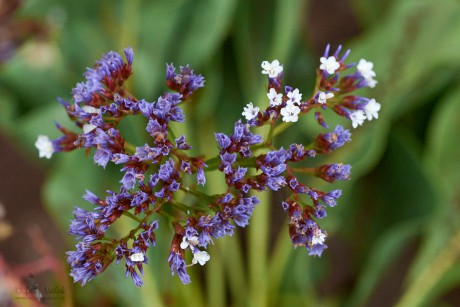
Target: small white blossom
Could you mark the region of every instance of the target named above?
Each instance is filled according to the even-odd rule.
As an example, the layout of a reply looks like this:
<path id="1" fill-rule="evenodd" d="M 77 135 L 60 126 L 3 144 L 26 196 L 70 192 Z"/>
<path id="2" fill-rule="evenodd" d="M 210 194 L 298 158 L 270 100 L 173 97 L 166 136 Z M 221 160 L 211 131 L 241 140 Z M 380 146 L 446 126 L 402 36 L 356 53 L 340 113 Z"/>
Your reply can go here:
<path id="1" fill-rule="evenodd" d="M 194 264 L 198 263 L 203 266 L 206 262 L 210 260 L 210 255 L 205 251 L 201 251 L 194 253 L 194 257 L 192 261 L 192 264 Z"/>
<path id="2" fill-rule="evenodd" d="M 271 63 L 267 61 L 263 61 L 261 65 L 262 69 L 263 67 L 262 74 L 268 74 L 270 78 L 275 78 L 283 71 L 283 67 L 278 60 L 275 60 L 271 62 Z"/>
<path id="3" fill-rule="evenodd" d="M 144 261 L 145 257 L 144 259 L 144 254 L 141 252 L 137 253 L 135 253 L 131 255 L 130 256 L 130 260 L 134 262 L 140 262 Z"/>
<path id="4" fill-rule="evenodd" d="M 332 74 L 340 67 L 340 63 L 338 62 L 334 56 L 330 56 L 326 59 L 325 57 L 321 57 L 320 60 L 321 63 L 320 68 L 321 70 L 325 70 L 328 72 L 326 73 Z"/>
<path id="5" fill-rule="evenodd" d="M 373 70 L 373 63 L 364 59 L 362 59 L 358 62 L 357 69 L 359 72 L 366 80 L 371 79 L 376 76 L 375 72 Z"/>
<path id="6" fill-rule="evenodd" d="M 84 112 L 88 113 L 92 113 L 101 114 L 101 110 L 97 108 L 90 106 L 86 105 L 81 108 Z"/>
<path id="7" fill-rule="evenodd" d="M 300 108 L 292 103 L 290 103 L 288 102 L 286 106 L 283 108 L 282 108 L 280 112 L 283 117 L 282 120 L 286 122 L 297 122 L 298 120 L 298 115 L 300 112 Z"/>
<path id="8" fill-rule="evenodd" d="M 297 88 L 292 91 L 287 93 L 287 96 L 292 103 L 300 103 L 302 98 L 302 95 Z"/>
<path id="9" fill-rule="evenodd" d="M 367 104 L 365 107 L 364 111 L 366 116 L 369 121 L 373 119 L 373 118 L 377 119 L 378 117 L 378 112 L 380 111 L 381 105 L 376 100 L 372 98 Z"/>
<path id="10" fill-rule="evenodd" d="M 40 158 L 45 157 L 49 160 L 54 152 L 54 148 L 52 143 L 49 139 L 48 136 L 43 135 L 39 135 L 36 142 L 35 141 L 35 146 L 39 151 L 39 156 Z"/>
<path id="11" fill-rule="evenodd" d="M 376 74 L 373 70 L 373 64 L 372 62 L 362 59 L 358 62 L 357 69 L 358 71 L 363 77 L 366 80 L 367 84 L 370 88 L 374 88 L 378 82 L 373 78 L 377 75 Z"/>
<path id="12" fill-rule="evenodd" d="M 317 102 L 321 104 L 325 104 L 327 100 L 334 97 L 334 94 L 330 92 L 325 92 L 319 91 L 318 93 Z"/>
<path id="13" fill-rule="evenodd" d="M 84 124 L 82 128 L 83 129 L 83 133 L 85 134 L 90 132 L 97 128 L 98 127 L 92 124 Z"/>
<path id="14" fill-rule="evenodd" d="M 260 109 L 258 108 L 260 107 L 254 107 L 251 101 L 245 108 L 244 106 L 244 111 L 242 114 L 248 121 L 256 117 Z"/>
<path id="15" fill-rule="evenodd" d="M 184 236 L 180 245 L 181 248 L 185 250 L 186 248 L 190 246 L 191 249 L 199 243 L 198 238 L 197 236 L 193 236 L 189 239 L 185 236 Z"/>
<path id="16" fill-rule="evenodd" d="M 367 84 L 370 88 L 374 88 L 376 86 L 377 82 L 375 79 L 371 78 L 370 79 L 366 79 L 367 83 Z"/>
<path id="17" fill-rule="evenodd" d="M 280 105 L 282 102 L 282 96 L 284 96 L 280 93 L 278 94 L 274 88 L 271 88 L 269 92 L 268 94 L 267 92 L 267 97 L 269 98 L 270 102 L 270 106 L 272 107 Z"/>
<path id="18" fill-rule="evenodd" d="M 352 120 L 352 124 L 353 128 L 357 128 L 358 125 L 361 126 L 366 118 L 364 111 L 360 110 L 359 110 L 352 112 L 350 115 L 350 119 Z"/>
<path id="19" fill-rule="evenodd" d="M 313 241 L 311 241 L 313 245 L 318 244 L 323 244 L 327 236 L 325 232 L 323 232 L 318 228 L 316 228 L 313 235 L 312 240 Z"/>

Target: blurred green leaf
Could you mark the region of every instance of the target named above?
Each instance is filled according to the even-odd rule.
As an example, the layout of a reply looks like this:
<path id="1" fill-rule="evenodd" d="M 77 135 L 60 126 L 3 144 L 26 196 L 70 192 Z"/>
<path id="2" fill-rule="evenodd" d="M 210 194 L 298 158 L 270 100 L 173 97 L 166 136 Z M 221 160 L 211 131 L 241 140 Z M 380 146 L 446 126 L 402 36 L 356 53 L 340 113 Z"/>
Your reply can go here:
<path id="1" fill-rule="evenodd" d="M 188 63 L 193 67 L 201 66 L 205 60 L 209 60 L 223 39 L 230 25 L 237 2 L 236 0 L 203 0 L 199 1 L 188 2 L 187 11 L 183 11 L 188 17 L 183 19 L 189 22 L 187 25 L 182 25 L 182 27 L 176 30 L 176 36 L 182 38 L 182 46 L 178 48 L 179 52 L 178 59 L 179 63 Z M 194 15 L 190 16 L 190 10 L 193 6 Z"/>
<path id="2" fill-rule="evenodd" d="M 460 143 L 458 140 L 458 135 L 460 132 L 460 85 L 455 90 L 446 95 L 439 104 L 439 106 L 433 115 L 433 119 L 429 126 L 428 139 L 428 147 L 425 159 L 427 166 L 432 168 L 435 173 L 441 191 L 446 199 L 458 199 L 459 194 L 458 189 L 460 185 Z"/>
<path id="3" fill-rule="evenodd" d="M 353 291 L 346 302 L 346 306 L 364 306 L 370 296 L 389 267 L 398 257 L 406 246 L 408 242 L 416 236 L 420 230 L 421 224 L 418 220 L 411 223 L 401 223 L 387 229 L 376 241 L 371 248 L 366 262 L 363 266 L 356 285 Z"/>

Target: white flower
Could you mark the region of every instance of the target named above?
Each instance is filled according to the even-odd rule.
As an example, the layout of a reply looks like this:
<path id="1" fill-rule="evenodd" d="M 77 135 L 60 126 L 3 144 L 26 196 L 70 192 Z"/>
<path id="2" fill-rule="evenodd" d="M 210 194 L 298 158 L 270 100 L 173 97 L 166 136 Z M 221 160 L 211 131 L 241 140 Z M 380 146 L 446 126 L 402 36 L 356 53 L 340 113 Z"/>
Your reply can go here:
<path id="1" fill-rule="evenodd" d="M 185 250 L 186 248 L 190 246 L 191 249 L 199 243 L 198 238 L 197 236 L 193 236 L 189 239 L 185 236 L 184 236 L 180 245 L 181 248 Z"/>
<path id="2" fill-rule="evenodd" d="M 245 108 L 244 106 L 244 111 L 242 114 L 248 121 L 256 117 L 259 111 L 259 107 L 254 107 L 251 101 Z"/>
<path id="3" fill-rule="evenodd" d="M 350 119 L 352 120 L 352 124 L 353 128 L 357 128 L 358 125 L 362 125 L 366 117 L 363 110 L 358 110 L 353 112 L 350 115 Z"/>
<path id="4" fill-rule="evenodd" d="M 312 239 L 312 245 L 319 244 L 323 244 L 327 236 L 325 232 L 323 232 L 318 228 L 317 227 L 314 231 Z"/>
<path id="5" fill-rule="evenodd" d="M 362 59 L 358 62 L 357 69 L 362 76 L 367 80 L 371 79 L 376 76 L 375 72 L 373 70 L 373 63 L 364 59 Z"/>
<path id="6" fill-rule="evenodd" d="M 271 62 L 271 63 L 267 61 L 263 61 L 261 65 L 262 69 L 263 67 L 262 74 L 268 74 L 269 76 L 269 78 L 276 78 L 283 70 L 283 66 L 281 65 L 280 64 L 278 60 L 275 60 Z"/>
<path id="7" fill-rule="evenodd" d="M 280 93 L 278 94 L 274 88 L 271 88 L 269 92 L 268 94 L 267 92 L 267 97 L 269 98 L 270 102 L 270 106 L 272 107 L 280 105 L 282 102 L 282 96 L 284 96 Z"/>
<path id="8" fill-rule="evenodd" d="M 194 252 L 194 257 L 192 261 L 192 264 L 196 264 L 197 262 L 201 265 L 203 266 L 206 262 L 210 260 L 210 255 L 205 251 L 200 251 L 195 253 Z"/>
<path id="9" fill-rule="evenodd" d="M 144 254 L 141 252 L 137 252 L 139 253 L 135 253 L 131 255 L 130 256 L 130 260 L 134 262 L 140 262 L 144 261 Z"/>
<path id="10" fill-rule="evenodd" d="M 366 79 L 367 83 L 367 84 L 370 88 L 374 88 L 376 86 L 377 82 L 375 79 L 371 78 L 370 79 Z"/>
<path id="11" fill-rule="evenodd" d="M 339 64 L 334 56 L 330 56 L 326 59 L 325 57 L 321 57 L 320 60 L 321 63 L 320 68 L 321 70 L 325 70 L 328 72 L 326 73 L 333 74 L 340 66 L 340 62 Z"/>
<path id="12" fill-rule="evenodd" d="M 39 156 L 40 158 L 45 157 L 49 160 L 54 152 L 54 148 L 52 143 L 49 139 L 48 136 L 43 135 L 39 135 L 36 142 L 35 141 L 35 146 L 39 151 Z"/>
<path id="13" fill-rule="evenodd" d="M 327 100 L 334 97 L 334 94 L 330 92 L 325 92 L 319 91 L 318 93 L 317 102 L 321 104 L 325 104 Z"/>
<path id="14" fill-rule="evenodd" d="M 302 95 L 297 88 L 296 89 L 292 91 L 287 93 L 287 95 L 289 99 L 292 103 L 300 103 L 302 98 Z"/>
<path id="15" fill-rule="evenodd" d="M 373 70 L 373 64 L 372 62 L 362 59 L 358 62 L 357 69 L 358 71 L 363 77 L 366 80 L 367 84 L 370 88 L 374 88 L 377 83 L 377 81 L 373 78 L 377 75 L 376 74 Z"/>
<path id="16" fill-rule="evenodd" d="M 378 117 L 378 112 L 380 111 L 381 105 L 376 100 L 372 98 L 367 104 L 365 107 L 364 111 L 366 116 L 369 121 L 373 119 L 373 118 L 377 119 Z"/>
<path id="17" fill-rule="evenodd" d="M 101 113 L 100 109 L 90 106 L 86 105 L 81 108 L 84 112 L 88 113 L 92 113 L 101 114 Z"/>
<path id="18" fill-rule="evenodd" d="M 282 108 L 280 112 L 283 117 L 282 120 L 286 122 L 297 122 L 298 120 L 298 115 L 300 112 L 300 108 L 292 103 L 288 102 L 286 106 L 283 108 Z"/>
<path id="19" fill-rule="evenodd" d="M 82 128 L 83 129 L 83 133 L 85 134 L 90 132 L 97 128 L 98 127 L 92 124 L 84 124 Z"/>

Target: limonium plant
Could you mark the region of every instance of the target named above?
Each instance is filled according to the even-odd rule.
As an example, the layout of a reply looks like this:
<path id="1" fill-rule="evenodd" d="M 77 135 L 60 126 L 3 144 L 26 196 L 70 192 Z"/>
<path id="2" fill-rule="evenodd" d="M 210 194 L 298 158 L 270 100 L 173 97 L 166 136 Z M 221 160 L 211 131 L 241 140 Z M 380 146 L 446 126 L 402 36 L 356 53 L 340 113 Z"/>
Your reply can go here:
<path id="1" fill-rule="evenodd" d="M 168 260 L 172 275 L 177 275 L 185 285 L 191 282 L 187 269 L 196 264 L 204 265 L 212 259 L 206 248 L 218 238 L 232 235 L 237 227 L 246 227 L 259 200 L 253 192 L 286 190 L 287 198 L 280 203 L 288 217 L 290 238 L 295 247 L 303 247 L 309 255 L 321 256 L 326 247 L 327 232 L 319 227 L 318 221 L 326 216 L 326 207 L 335 207 L 342 190 L 323 191 L 307 185 L 297 178 L 295 174 L 306 173 L 329 182 L 349 179 L 351 166 L 341 163 L 320 165 L 308 168 L 296 166 L 302 161 L 314 159 L 318 155 L 326 155 L 351 141 L 351 131 L 340 125 L 330 130 L 321 113 L 328 109 L 350 120 L 353 129 L 377 117 L 381 106 L 376 100 L 350 94 L 355 90 L 376 85 L 373 63 L 362 59 L 357 63 L 344 64 L 350 50 L 342 54 L 340 45 L 332 55 L 328 44 L 317 68 L 315 88 L 307 98 L 296 88 L 283 84 L 284 67 L 277 60 L 261 62 L 262 73 L 268 77 L 266 105 L 261 108 L 249 103 L 244 107 L 241 119 L 235 119 L 232 133 L 215 132 L 216 148 L 215 157 L 195 156 L 188 154 L 191 147 L 185 135 L 176 135 L 171 126 L 171 122 L 185 122 L 185 116 L 181 107 L 193 98 L 193 93 L 205 85 L 204 77 L 194 72 L 188 65 L 177 68 L 171 64 L 166 65 L 166 85 L 169 90 L 153 102 L 133 96 L 125 87 L 125 83 L 132 74 L 133 52 L 131 48 L 124 49 L 124 58 L 113 50 L 107 53 L 84 73 L 85 81 L 77 84 L 72 91 L 73 103 L 58 99 L 77 128 L 72 130 L 56 124 L 63 136 L 53 140 L 40 134 L 35 144 L 41 157 L 51 158 L 54 153 L 83 149 L 92 156 L 95 163 L 103 168 L 112 163 L 120 167 L 120 186 L 115 190 L 107 190 L 106 195 L 99 196 L 87 190 L 84 199 L 93 205 L 93 210 L 87 211 L 77 207 L 73 212 L 75 219 L 70 222 L 69 233 L 78 239 L 75 250 L 67 252 L 67 258 L 74 281 L 84 285 L 105 270 L 110 264 L 124 262 L 126 269 L 126 276 L 130 276 L 137 287 L 142 286 L 143 266 L 148 263 L 147 250 L 155 246 L 157 228 L 168 227 L 173 231 Z M 288 126 L 293 124 L 309 112 L 313 112 L 318 123 L 328 131 L 320 134 L 309 144 L 294 143 L 284 148 L 274 146 L 274 139 Z M 123 135 L 118 128 L 120 121 L 129 116 L 144 117 L 149 141 L 145 144 L 130 144 L 128 135 Z M 208 195 L 198 187 L 206 185 L 206 173 L 210 171 L 222 171 L 227 189 L 217 194 Z M 111 237 L 107 231 L 121 217 L 134 219 L 136 226 L 123 237 Z M 196 199 L 196 205 L 183 204 L 178 200 L 180 192 Z M 268 126 L 266 135 L 257 134 L 260 126 Z M 171 225 L 160 225 L 160 221 L 166 221 Z"/>

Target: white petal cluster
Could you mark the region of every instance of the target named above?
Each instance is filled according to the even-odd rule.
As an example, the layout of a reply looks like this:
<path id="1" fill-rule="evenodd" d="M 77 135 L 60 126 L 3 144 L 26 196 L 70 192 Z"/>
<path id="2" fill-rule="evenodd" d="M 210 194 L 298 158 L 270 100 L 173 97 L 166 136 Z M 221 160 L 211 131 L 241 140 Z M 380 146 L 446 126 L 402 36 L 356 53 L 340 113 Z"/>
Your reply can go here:
<path id="1" fill-rule="evenodd" d="M 134 262 L 143 262 L 145 258 L 143 253 L 139 252 L 140 253 L 135 253 L 131 255 L 130 256 L 130 260 Z"/>
<path id="2" fill-rule="evenodd" d="M 268 93 L 267 94 L 268 99 L 269 97 L 269 102 L 271 107 L 277 106 L 281 104 L 282 102 L 282 96 L 284 96 L 280 93 L 277 93 L 275 89 L 273 88 L 272 87 Z"/>
<path id="3" fill-rule="evenodd" d="M 198 238 L 197 236 L 193 236 L 189 238 L 188 238 L 185 236 L 184 236 L 180 245 L 181 248 L 184 249 L 184 250 L 190 246 L 191 249 L 193 250 L 195 246 L 199 243 Z"/>
<path id="4" fill-rule="evenodd" d="M 244 106 L 244 110 L 242 114 L 248 121 L 256 117 L 259 112 L 259 107 L 254 107 L 251 101 L 245 108 Z"/>
<path id="5" fill-rule="evenodd" d="M 379 103 L 373 98 L 369 100 L 364 109 L 365 114 L 366 116 L 369 121 L 373 119 L 373 118 L 378 119 L 378 112 L 380 111 L 381 107 L 380 103 Z"/>
<path id="6" fill-rule="evenodd" d="M 262 74 L 268 74 L 269 78 L 275 78 L 283 71 L 283 67 L 278 60 L 275 59 L 275 60 L 271 62 L 271 63 L 267 61 L 263 61 L 261 64 L 262 69 L 263 67 Z"/>
<path id="7" fill-rule="evenodd" d="M 297 88 L 292 91 L 287 93 L 287 97 L 290 99 L 288 100 L 294 104 L 296 103 L 298 104 L 300 103 L 302 98 L 302 94 L 299 92 L 299 88 L 298 90 Z"/>
<path id="8" fill-rule="evenodd" d="M 206 262 L 210 260 L 210 255 L 205 251 L 201 251 L 194 253 L 194 257 L 192 261 L 192 264 L 194 264 L 198 263 L 203 266 Z"/>
<path id="9" fill-rule="evenodd" d="M 327 236 L 327 234 L 319 229 L 320 228 L 316 228 L 313 234 L 312 241 L 311 241 L 313 245 L 319 244 L 323 244 L 324 243 Z"/>
<path id="10" fill-rule="evenodd" d="M 363 76 L 366 81 L 368 86 L 372 88 L 374 88 L 377 83 L 377 81 L 373 78 L 377 75 L 376 74 L 373 70 L 373 63 L 364 59 L 360 59 L 357 66 L 357 71 Z"/>
<path id="11" fill-rule="evenodd" d="M 334 97 L 334 94 L 331 92 L 325 92 L 319 91 L 317 95 L 317 102 L 320 104 L 324 104 L 328 101 L 326 100 Z"/>
<path id="12" fill-rule="evenodd" d="M 319 68 L 322 70 L 324 70 L 329 74 L 334 74 L 337 69 L 339 69 L 340 65 L 340 64 L 336 59 L 334 56 L 329 56 L 328 58 L 322 57 L 320 59 L 321 64 Z"/>
<path id="13" fill-rule="evenodd" d="M 49 139 L 48 136 L 43 135 L 39 135 L 36 142 L 35 141 L 35 146 L 39 151 L 39 156 L 40 158 L 45 157 L 49 160 L 54 152 L 54 148 L 52 143 Z"/>
<path id="14" fill-rule="evenodd" d="M 285 122 L 297 122 L 298 120 L 298 115 L 300 112 L 300 108 L 292 103 L 293 102 L 288 101 L 286 106 L 285 107 L 281 109 L 280 114 L 284 117 L 281 119 Z"/>
<path id="15" fill-rule="evenodd" d="M 82 107 L 81 108 L 82 110 L 87 113 L 92 113 L 101 114 L 101 110 L 97 108 L 91 106 L 85 105 Z"/>
<path id="16" fill-rule="evenodd" d="M 352 127 L 354 128 L 358 128 L 356 127 L 361 126 L 366 118 L 364 111 L 360 110 L 356 110 L 350 114 L 350 118 L 352 122 Z"/>

